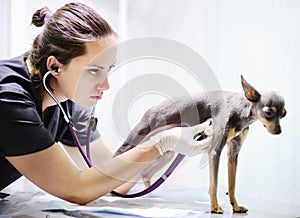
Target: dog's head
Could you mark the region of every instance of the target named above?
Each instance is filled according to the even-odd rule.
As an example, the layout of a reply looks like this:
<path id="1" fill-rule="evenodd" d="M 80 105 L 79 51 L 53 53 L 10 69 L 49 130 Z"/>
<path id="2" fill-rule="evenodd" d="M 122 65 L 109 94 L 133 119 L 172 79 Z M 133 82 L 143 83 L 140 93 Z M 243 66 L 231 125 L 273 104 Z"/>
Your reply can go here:
<path id="1" fill-rule="evenodd" d="M 254 104 L 255 112 L 256 115 L 258 119 L 259 120 L 263 123 L 264 127 L 272 134 L 280 134 L 281 132 L 280 119 L 284 117 L 286 114 L 285 103 L 283 98 L 275 92 L 270 92 L 262 94 L 261 94 L 252 86 L 245 80 L 243 76 L 241 76 L 241 78 L 242 86 L 244 90 L 245 96 L 248 100 Z"/>

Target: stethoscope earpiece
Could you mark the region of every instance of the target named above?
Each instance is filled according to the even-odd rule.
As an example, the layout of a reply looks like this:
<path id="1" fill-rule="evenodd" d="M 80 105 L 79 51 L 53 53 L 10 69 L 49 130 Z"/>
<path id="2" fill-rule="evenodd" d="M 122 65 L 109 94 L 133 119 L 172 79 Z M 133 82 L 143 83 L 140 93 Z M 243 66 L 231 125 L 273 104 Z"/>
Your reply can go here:
<path id="1" fill-rule="evenodd" d="M 54 72 L 59 73 L 59 67 L 55 67 L 50 71 Z"/>

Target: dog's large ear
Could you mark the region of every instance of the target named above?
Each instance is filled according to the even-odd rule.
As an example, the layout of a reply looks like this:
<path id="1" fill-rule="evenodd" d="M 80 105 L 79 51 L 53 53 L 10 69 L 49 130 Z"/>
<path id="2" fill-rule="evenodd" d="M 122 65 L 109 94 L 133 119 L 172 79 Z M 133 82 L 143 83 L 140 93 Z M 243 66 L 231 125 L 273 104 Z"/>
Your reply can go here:
<path id="1" fill-rule="evenodd" d="M 250 101 L 255 103 L 259 101 L 261 97 L 260 93 L 246 81 L 242 75 L 241 74 L 241 79 L 243 90 L 244 88 L 245 97 Z"/>

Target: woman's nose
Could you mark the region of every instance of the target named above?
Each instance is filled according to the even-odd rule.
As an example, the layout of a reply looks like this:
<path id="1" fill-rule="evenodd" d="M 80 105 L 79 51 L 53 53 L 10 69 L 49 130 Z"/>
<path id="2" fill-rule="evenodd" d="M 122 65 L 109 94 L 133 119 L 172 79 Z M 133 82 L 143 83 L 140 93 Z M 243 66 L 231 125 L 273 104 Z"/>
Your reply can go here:
<path id="1" fill-rule="evenodd" d="M 100 90 L 98 91 L 103 90 L 108 90 L 110 87 L 109 83 L 107 78 L 105 78 L 101 83 L 97 84 L 97 90 Z"/>

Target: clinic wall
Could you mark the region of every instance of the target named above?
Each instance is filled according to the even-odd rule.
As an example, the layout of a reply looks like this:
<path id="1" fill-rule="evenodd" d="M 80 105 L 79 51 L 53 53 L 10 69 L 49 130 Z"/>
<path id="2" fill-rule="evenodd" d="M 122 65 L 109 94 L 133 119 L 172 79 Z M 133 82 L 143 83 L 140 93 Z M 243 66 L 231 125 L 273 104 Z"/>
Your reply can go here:
<path id="1" fill-rule="evenodd" d="M 300 1 L 266 0 L 254 0 L 250 1 L 230 0 L 225 1 L 209 0 L 155 0 L 145 1 L 135 0 L 125 1 L 121 4 L 118 0 L 110 1 L 106 0 L 98 1 L 80 1 L 89 4 L 96 8 L 114 27 L 123 41 L 136 38 L 149 36 L 162 37 L 178 41 L 193 49 L 206 60 L 216 76 L 222 89 L 241 92 L 240 79 L 240 73 L 259 90 L 275 90 L 280 92 L 286 100 L 287 117 L 282 120 L 282 134 L 278 136 L 269 135 L 261 124 L 257 123 L 253 124 L 239 156 L 239 163 L 237 175 L 237 193 L 246 196 L 287 203 L 300 204 L 300 187 L 298 183 L 300 176 L 298 168 L 300 164 L 298 138 L 299 123 L 297 94 L 299 85 L 299 52 L 300 16 L 298 12 L 300 8 Z M 1 19 L 1 28 L 7 28 L 7 33 L 4 37 L 9 43 L 2 45 L 10 50 L 1 50 L 1 58 L 18 55 L 30 48 L 32 40 L 41 29 L 29 26 L 31 16 L 36 9 L 46 4 L 38 0 L 34 4 L 28 0 L 12 0 L 8 6 L 11 13 L 8 19 L 12 25 L 4 27 L 5 22 Z M 128 79 L 126 69 L 124 73 L 111 78 L 111 89 L 105 95 L 103 100 L 97 109 L 100 117 L 99 129 L 102 135 L 115 150 L 123 139 L 116 133 L 112 119 L 112 107 L 115 95 L 119 89 L 119 85 L 125 84 Z M 201 167 L 200 163 L 203 157 L 195 157 L 187 160 L 175 173 L 162 188 L 167 189 L 177 188 L 184 189 L 189 188 L 208 187 L 208 167 Z M 147 107 L 159 101 L 153 96 L 142 103 L 136 103 L 136 107 L 131 108 L 135 115 L 128 113 L 129 124 L 133 127 Z M 222 190 L 226 190 L 227 185 L 226 162 L 226 149 L 225 147 L 220 166 L 219 184 Z M 47 6 L 54 10 L 61 5 L 69 1 L 57 0 L 47 2 Z M 157 70 L 148 64 L 134 66 L 141 72 L 151 69 Z M 161 64 L 161 71 L 166 70 L 171 66 Z M 174 68 L 174 74 L 178 75 L 181 69 Z"/>

